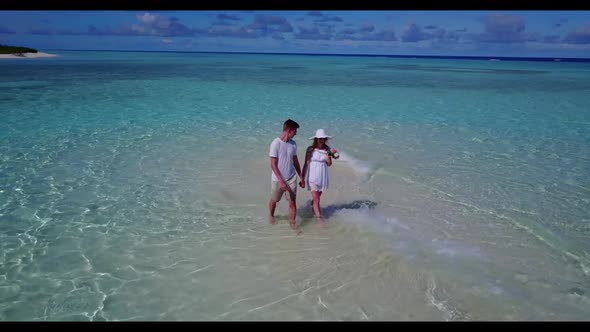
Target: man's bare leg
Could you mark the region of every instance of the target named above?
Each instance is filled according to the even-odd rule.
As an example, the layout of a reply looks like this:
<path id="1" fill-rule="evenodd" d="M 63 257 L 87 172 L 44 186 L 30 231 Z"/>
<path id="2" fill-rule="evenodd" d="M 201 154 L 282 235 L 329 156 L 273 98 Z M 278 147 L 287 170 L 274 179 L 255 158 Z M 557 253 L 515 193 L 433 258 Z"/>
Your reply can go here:
<path id="1" fill-rule="evenodd" d="M 290 225 L 292 229 L 296 229 L 297 228 L 296 221 L 296 204 L 295 200 L 291 200 L 289 201 L 290 215 Z"/>
<path id="2" fill-rule="evenodd" d="M 277 204 L 274 200 L 270 199 L 269 204 L 270 219 L 270 223 L 274 225 L 276 222 L 274 214 L 275 213 L 276 205 Z"/>

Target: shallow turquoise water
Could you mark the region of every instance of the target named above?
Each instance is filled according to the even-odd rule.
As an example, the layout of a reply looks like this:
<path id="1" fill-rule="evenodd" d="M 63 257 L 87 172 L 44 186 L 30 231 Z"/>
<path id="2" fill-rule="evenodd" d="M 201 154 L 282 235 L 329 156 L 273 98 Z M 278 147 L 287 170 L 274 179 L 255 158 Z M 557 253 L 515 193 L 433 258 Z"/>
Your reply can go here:
<path id="1" fill-rule="evenodd" d="M 268 320 L 584 320 L 590 314 L 588 278 L 590 274 L 590 122 L 588 64 L 350 57 L 63 51 L 57 59 L 2 60 L 0 68 L 0 320 Z M 300 236 L 288 230 L 286 203 L 279 204 L 279 225 L 271 226 L 266 222 L 269 184 L 268 146 L 288 117 L 301 123 L 297 140 L 300 158 L 316 128 L 324 128 L 335 137 L 332 142 L 344 155 L 331 169 L 331 188 L 323 197 L 327 224 L 322 228 L 312 222 L 307 190 L 298 192 Z"/>

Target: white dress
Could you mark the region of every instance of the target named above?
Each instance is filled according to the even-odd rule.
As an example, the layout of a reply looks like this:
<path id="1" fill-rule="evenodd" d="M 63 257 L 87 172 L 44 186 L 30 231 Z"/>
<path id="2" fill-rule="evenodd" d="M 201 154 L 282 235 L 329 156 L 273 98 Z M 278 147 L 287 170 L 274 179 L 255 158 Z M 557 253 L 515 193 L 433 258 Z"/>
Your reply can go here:
<path id="1" fill-rule="evenodd" d="M 311 158 L 309 165 L 309 169 L 307 173 L 307 186 L 308 190 L 315 191 L 324 191 L 328 188 L 329 184 L 328 167 L 326 160 L 324 159 L 327 151 L 318 149 L 314 149 Z"/>

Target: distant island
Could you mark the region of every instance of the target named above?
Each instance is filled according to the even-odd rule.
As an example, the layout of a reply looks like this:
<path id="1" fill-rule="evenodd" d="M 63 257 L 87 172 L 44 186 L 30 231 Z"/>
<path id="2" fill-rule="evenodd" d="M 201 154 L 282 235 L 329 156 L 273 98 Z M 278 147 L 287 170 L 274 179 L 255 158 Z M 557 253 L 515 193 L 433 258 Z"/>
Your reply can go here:
<path id="1" fill-rule="evenodd" d="M 0 44 L 0 54 L 14 54 L 33 53 L 37 53 L 39 52 L 35 49 L 24 47 L 15 46 L 3 45 Z"/>
<path id="2" fill-rule="evenodd" d="M 49 57 L 53 57 L 57 55 L 52 54 L 44 53 L 32 48 L 16 46 L 2 45 L 0 43 L 0 59 L 5 58 L 3 59 L 10 58 L 32 58 Z"/>

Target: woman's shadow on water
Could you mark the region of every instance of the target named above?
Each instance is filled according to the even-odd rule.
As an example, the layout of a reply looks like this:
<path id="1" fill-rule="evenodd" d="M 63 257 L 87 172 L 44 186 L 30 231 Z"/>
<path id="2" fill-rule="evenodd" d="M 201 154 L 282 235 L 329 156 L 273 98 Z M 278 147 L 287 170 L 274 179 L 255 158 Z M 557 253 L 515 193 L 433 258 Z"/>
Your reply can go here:
<path id="1" fill-rule="evenodd" d="M 359 209 L 364 208 L 373 209 L 378 203 L 370 200 L 356 200 L 349 203 L 344 203 L 332 204 L 327 206 L 321 207 L 321 211 L 322 217 L 324 222 L 327 222 L 332 215 L 338 211 L 345 209 Z M 312 203 L 313 202 L 311 199 L 306 201 L 301 207 L 297 209 L 297 215 L 302 218 L 300 226 L 308 222 L 315 220 L 314 215 Z"/>

